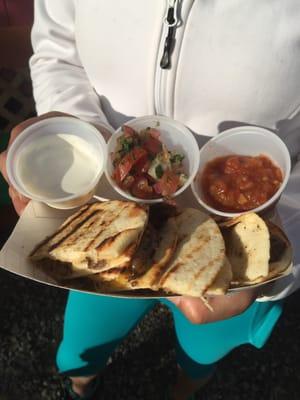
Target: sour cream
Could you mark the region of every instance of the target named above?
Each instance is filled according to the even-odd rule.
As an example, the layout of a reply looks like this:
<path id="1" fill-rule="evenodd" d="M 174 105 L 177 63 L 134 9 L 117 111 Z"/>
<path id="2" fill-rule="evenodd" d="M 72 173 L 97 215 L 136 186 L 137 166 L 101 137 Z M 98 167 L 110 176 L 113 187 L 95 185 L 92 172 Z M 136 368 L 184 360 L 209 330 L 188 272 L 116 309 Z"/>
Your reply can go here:
<path id="1" fill-rule="evenodd" d="M 18 180 L 29 194 L 37 198 L 53 200 L 84 193 L 91 189 L 92 185 L 97 183 L 97 178 L 100 170 L 103 166 L 103 160 L 99 158 L 89 142 L 75 135 L 63 133 L 56 133 L 58 134 L 41 135 L 30 142 L 20 150 L 16 159 L 16 175 Z"/>

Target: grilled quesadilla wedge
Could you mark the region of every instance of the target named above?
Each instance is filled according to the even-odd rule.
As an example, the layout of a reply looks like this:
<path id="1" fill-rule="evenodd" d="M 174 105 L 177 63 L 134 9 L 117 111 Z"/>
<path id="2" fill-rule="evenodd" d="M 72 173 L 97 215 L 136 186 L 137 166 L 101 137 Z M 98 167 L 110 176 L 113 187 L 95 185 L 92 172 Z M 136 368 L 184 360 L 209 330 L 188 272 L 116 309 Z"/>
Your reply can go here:
<path id="1" fill-rule="evenodd" d="M 151 264 L 152 258 L 158 245 L 158 233 L 156 229 L 154 229 L 150 222 L 146 227 L 138 247 L 131 260 L 130 264 L 127 269 L 123 266 L 111 269 L 101 272 L 97 274 L 97 279 L 105 281 L 112 281 L 118 278 L 121 272 L 123 275 L 122 281 L 124 281 L 124 276 L 128 276 L 128 280 L 141 275 L 148 269 Z"/>
<path id="2" fill-rule="evenodd" d="M 230 284 L 232 280 L 232 268 L 226 256 L 224 262 L 224 263 L 213 282 L 208 288 L 205 292 L 205 295 L 213 296 L 214 295 L 225 295 L 230 286 Z"/>
<path id="3" fill-rule="evenodd" d="M 84 206 L 75 214 L 66 220 L 64 224 L 50 237 L 41 243 L 30 255 L 31 259 L 35 262 L 48 259 L 64 264 L 63 272 L 58 268 L 54 268 L 58 279 L 67 279 L 91 274 L 100 271 L 127 266 L 135 252 L 143 233 L 148 220 L 148 209 L 135 203 L 123 201 L 110 201 L 101 203 L 99 202 Z"/>
<path id="4" fill-rule="evenodd" d="M 130 266 L 125 268 L 120 268 L 117 272 L 116 270 L 113 278 L 113 275 L 111 280 L 109 274 L 101 273 L 90 275 L 85 279 L 92 285 L 94 291 L 101 293 L 101 292 L 106 293 L 112 293 L 126 291 L 132 289 L 130 281 L 131 277 L 131 270 Z"/>
<path id="5" fill-rule="evenodd" d="M 158 290 L 157 284 L 159 280 L 166 268 L 175 251 L 178 236 L 177 231 L 177 226 L 174 218 L 169 218 L 160 229 L 154 229 L 152 226 L 146 230 L 139 247 L 132 260 L 132 266 L 118 271 L 117 276 L 113 279 L 108 279 L 110 274 L 101 273 L 88 277 L 94 283 L 96 290 L 100 291 L 104 289 L 112 292 L 128 290 L 147 289 Z"/>
<path id="6" fill-rule="evenodd" d="M 233 274 L 233 281 L 237 281 L 241 282 L 248 281 L 253 281 L 259 278 L 268 276 L 269 271 L 270 249 L 270 237 L 269 230 L 263 219 L 254 213 L 247 213 L 249 214 L 244 214 L 228 222 L 229 228 L 222 230 L 226 245 L 226 254 L 231 265 Z"/>
<path id="7" fill-rule="evenodd" d="M 158 283 L 158 287 L 172 293 L 193 296 L 202 296 L 206 289 L 212 284 L 224 263 L 225 257 L 225 246 L 224 241 L 218 226 L 213 219 L 200 211 L 195 209 L 187 208 L 176 218 L 176 223 L 178 230 L 178 241 L 176 250 L 167 269 L 161 277 Z"/>
<path id="8" fill-rule="evenodd" d="M 146 289 L 159 290 L 159 282 L 162 276 L 165 272 L 168 267 L 168 265 L 174 254 L 175 253 L 178 239 L 178 228 L 174 218 L 169 218 L 161 228 L 158 232 L 159 243 L 153 256 L 147 270 L 143 275 L 138 277 L 131 282 L 132 287 L 136 289 Z"/>
<path id="9" fill-rule="evenodd" d="M 251 285 L 263 282 L 279 276 L 283 274 L 292 264 L 292 257 L 293 259 L 292 249 L 291 245 L 288 239 L 284 233 L 280 228 L 269 221 L 265 221 L 269 231 L 270 237 L 270 250 L 269 267 L 269 271 L 267 276 L 259 276 L 253 280 L 237 280 L 233 278 L 231 285 L 233 287 L 244 285 Z"/>

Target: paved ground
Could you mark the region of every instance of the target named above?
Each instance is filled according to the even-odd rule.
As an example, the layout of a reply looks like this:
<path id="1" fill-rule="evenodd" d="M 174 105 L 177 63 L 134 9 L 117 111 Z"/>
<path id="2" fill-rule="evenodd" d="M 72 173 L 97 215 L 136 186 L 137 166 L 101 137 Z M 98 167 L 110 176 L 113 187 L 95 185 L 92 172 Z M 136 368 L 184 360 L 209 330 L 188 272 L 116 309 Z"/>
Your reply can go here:
<path id="1" fill-rule="evenodd" d="M 67 292 L 22 279 L 0 270 L 1 293 L 0 298 L 0 400 L 22 400 L 61 399 L 61 384 L 54 365 L 55 350 L 60 339 L 64 307 Z M 251 400 L 263 399 L 270 400 L 295 400 L 300 398 L 300 315 L 299 310 L 300 292 L 287 299 L 285 312 L 264 349 L 259 351 L 249 346 L 238 349 L 225 359 L 220 365 L 214 381 L 209 385 L 198 399 Z M 174 379 L 175 364 L 173 327 L 170 315 L 164 307 L 157 307 L 137 328 L 112 357 L 112 362 L 105 371 L 103 385 L 99 399 L 112 400 L 161 400 L 166 384 Z"/>

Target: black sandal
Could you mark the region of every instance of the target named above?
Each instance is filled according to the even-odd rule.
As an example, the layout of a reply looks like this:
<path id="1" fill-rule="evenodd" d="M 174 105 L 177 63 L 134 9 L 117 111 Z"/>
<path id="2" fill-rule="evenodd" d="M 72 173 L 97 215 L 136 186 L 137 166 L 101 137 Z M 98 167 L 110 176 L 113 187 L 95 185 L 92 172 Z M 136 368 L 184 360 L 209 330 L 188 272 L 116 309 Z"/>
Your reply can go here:
<path id="1" fill-rule="evenodd" d="M 72 383 L 71 379 L 68 378 L 64 383 L 64 392 L 65 390 L 64 396 L 64 400 L 91 400 L 94 396 L 99 386 L 100 380 L 99 376 L 97 376 L 97 377 L 93 379 L 89 385 L 89 387 L 87 393 L 83 396 L 81 396 L 74 392 L 73 388 L 72 387 Z"/>

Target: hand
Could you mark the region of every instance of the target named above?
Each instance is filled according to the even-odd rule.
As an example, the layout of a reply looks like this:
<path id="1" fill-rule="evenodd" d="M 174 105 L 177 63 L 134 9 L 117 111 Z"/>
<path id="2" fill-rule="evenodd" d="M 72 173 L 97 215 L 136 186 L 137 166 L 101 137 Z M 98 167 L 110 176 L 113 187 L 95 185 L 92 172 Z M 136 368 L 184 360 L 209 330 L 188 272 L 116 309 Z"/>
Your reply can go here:
<path id="1" fill-rule="evenodd" d="M 253 289 L 227 295 L 214 296 L 208 299 L 208 301 L 213 310 L 211 312 L 200 298 L 182 296 L 182 297 L 169 298 L 193 324 L 198 324 L 207 323 L 227 319 L 240 314 L 244 311 L 254 302 L 257 297 L 257 290 Z"/>
<path id="2" fill-rule="evenodd" d="M 21 215 L 29 201 L 30 200 L 19 193 L 10 185 L 9 180 L 7 175 L 6 166 L 7 150 L 0 154 L 0 171 L 3 176 L 9 185 L 9 194 L 13 203 L 15 209 L 19 216 Z M 19 124 L 12 129 L 8 146 L 9 147 L 20 133 L 26 128 L 31 125 L 41 120 L 52 117 L 61 116 L 71 116 L 60 112 L 50 112 L 38 117 L 31 118 Z"/>

